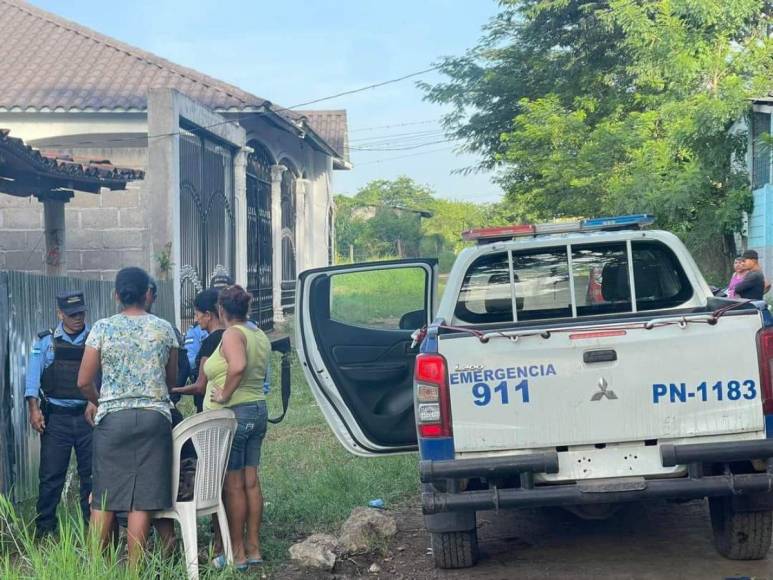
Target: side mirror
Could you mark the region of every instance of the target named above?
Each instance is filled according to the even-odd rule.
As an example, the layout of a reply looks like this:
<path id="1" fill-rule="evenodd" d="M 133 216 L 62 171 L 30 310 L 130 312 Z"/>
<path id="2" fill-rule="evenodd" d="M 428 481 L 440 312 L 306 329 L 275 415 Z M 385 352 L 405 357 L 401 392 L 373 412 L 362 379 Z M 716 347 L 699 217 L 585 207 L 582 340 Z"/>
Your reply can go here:
<path id="1" fill-rule="evenodd" d="M 402 315 L 399 321 L 399 329 L 406 330 L 414 330 L 425 326 L 427 318 L 426 311 L 422 309 L 422 310 L 411 311 Z"/>

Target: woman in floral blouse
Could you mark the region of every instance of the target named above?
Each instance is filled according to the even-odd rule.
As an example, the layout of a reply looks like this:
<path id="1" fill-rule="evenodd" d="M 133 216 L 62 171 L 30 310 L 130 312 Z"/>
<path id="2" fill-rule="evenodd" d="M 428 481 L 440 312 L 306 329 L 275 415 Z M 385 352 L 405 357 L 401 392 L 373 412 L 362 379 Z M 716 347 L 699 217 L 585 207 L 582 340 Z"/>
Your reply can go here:
<path id="1" fill-rule="evenodd" d="M 90 403 L 88 413 L 94 414 L 93 457 L 93 486 L 91 523 L 104 545 L 108 543 L 116 512 L 128 512 L 129 565 L 136 566 L 145 546 L 151 522 L 150 512 L 168 509 L 172 506 L 171 487 L 172 441 L 169 390 L 175 385 L 179 344 L 173 329 L 169 323 L 146 312 L 144 306 L 148 299 L 149 275 L 141 268 L 124 268 L 116 276 L 116 298 L 121 306 L 121 312 L 115 316 L 97 321 L 89 334 L 77 384 Z M 102 376 L 101 388 L 98 394 L 93 381 L 101 370 Z"/>

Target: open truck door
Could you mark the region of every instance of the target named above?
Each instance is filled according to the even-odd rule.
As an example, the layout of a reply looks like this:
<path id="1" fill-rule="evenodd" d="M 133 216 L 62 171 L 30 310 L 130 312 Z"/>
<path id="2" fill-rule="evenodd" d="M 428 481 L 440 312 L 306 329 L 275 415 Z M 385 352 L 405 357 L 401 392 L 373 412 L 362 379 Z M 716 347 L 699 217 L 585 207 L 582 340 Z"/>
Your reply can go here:
<path id="1" fill-rule="evenodd" d="M 313 269 L 300 273 L 297 286 L 296 334 L 298 351 L 307 381 L 327 421 L 345 448 L 353 454 L 371 456 L 415 450 L 417 441 L 414 413 L 413 372 L 419 345 L 412 344 L 412 333 L 430 322 L 434 313 L 437 282 L 437 259 L 407 259 Z"/>

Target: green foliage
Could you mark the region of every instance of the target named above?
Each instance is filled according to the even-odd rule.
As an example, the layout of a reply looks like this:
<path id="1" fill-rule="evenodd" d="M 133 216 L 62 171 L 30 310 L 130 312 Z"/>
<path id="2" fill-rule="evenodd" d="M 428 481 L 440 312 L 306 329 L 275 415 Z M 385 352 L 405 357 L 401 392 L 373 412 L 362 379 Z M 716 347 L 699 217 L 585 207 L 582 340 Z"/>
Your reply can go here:
<path id="1" fill-rule="evenodd" d="M 512 214 L 497 204 L 480 204 L 436 198 L 433 190 L 417 183 L 408 177 L 403 176 L 393 180 L 378 180 L 370 182 L 353 197 L 336 196 L 336 242 L 339 254 L 346 260 L 350 245 L 355 248 L 355 261 L 384 258 L 389 256 L 406 257 L 426 256 L 442 258 L 443 267 L 450 267 L 454 255 L 465 245 L 461 238 L 461 232 L 470 228 L 507 223 Z M 431 212 L 432 216 L 419 219 L 419 214 L 398 210 L 400 208 Z"/>
<path id="2" fill-rule="evenodd" d="M 501 14 L 492 21 L 479 45 L 460 58 L 443 60 L 443 69 L 450 81 L 426 87 L 428 100 L 455 106 L 444 124 L 451 135 L 464 140 L 469 149 L 482 153 L 485 167 L 499 167 L 498 180 L 507 193 L 505 211 L 518 220 L 646 211 L 657 214 L 659 225 L 681 234 L 692 247 L 706 246 L 732 253 L 731 233 L 739 228 L 742 212 L 752 209 L 744 158 L 747 134 L 733 125 L 748 112 L 750 98 L 768 93 L 773 87 L 773 41 L 768 35 L 771 4 L 762 0 L 606 0 L 503 0 Z"/>

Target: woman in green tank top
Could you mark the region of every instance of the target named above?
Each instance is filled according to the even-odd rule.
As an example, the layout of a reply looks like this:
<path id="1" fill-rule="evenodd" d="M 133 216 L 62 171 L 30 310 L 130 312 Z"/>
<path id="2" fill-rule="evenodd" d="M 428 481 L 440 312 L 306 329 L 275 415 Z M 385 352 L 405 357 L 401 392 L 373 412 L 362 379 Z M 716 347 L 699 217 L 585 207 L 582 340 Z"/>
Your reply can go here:
<path id="1" fill-rule="evenodd" d="M 253 296 L 237 285 L 220 291 L 218 302 L 219 315 L 227 326 L 219 346 L 203 366 L 208 381 L 205 399 L 205 410 L 228 408 L 234 411 L 238 423 L 229 459 L 224 489 L 224 495 L 235 565 L 242 570 L 249 565 L 262 563 L 259 535 L 263 506 L 258 470 L 262 442 L 267 429 L 267 410 L 263 389 L 271 348 L 270 342 L 264 333 L 245 319 Z M 216 567 L 225 566 L 225 558 L 219 555 L 214 562 Z"/>

